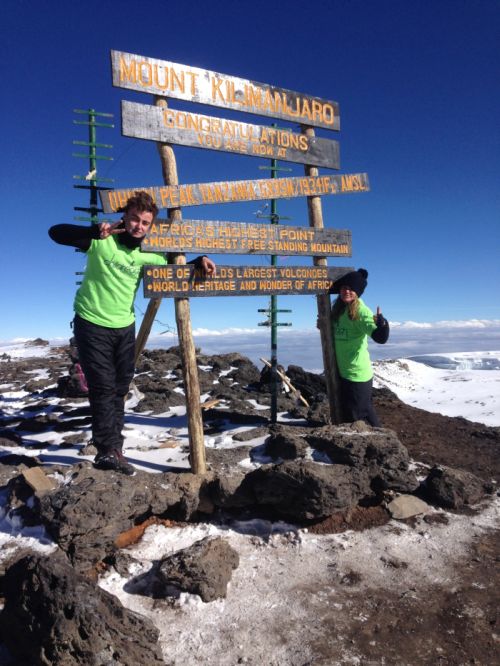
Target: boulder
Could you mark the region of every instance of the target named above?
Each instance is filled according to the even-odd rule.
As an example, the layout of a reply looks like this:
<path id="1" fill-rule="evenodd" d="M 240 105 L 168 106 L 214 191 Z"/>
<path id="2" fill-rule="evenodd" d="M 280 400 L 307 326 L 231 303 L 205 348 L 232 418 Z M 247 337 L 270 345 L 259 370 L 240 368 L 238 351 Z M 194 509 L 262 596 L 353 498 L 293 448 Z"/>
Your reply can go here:
<path id="1" fill-rule="evenodd" d="M 46 557 L 31 554 L 18 561 L 9 568 L 3 581 L 5 605 L 0 617 L 0 629 L 3 640 L 19 664 L 43 664 L 100 666 L 107 665 L 134 666 L 138 664 L 165 665 L 157 642 L 159 632 L 149 620 L 123 607 L 117 598 L 92 584 L 89 580 L 77 574 L 60 553 Z"/>
<path id="2" fill-rule="evenodd" d="M 441 467 L 435 466 L 431 470 L 424 482 L 422 486 L 422 492 L 425 498 L 431 503 L 444 508 L 453 509 L 461 509 L 468 505 L 476 504 L 484 498 L 486 494 L 490 494 L 493 490 L 492 486 L 484 482 L 473 474 L 462 470 L 455 469 L 448 467 Z"/>
<path id="3" fill-rule="evenodd" d="M 393 490 L 406 493 L 415 491 L 419 485 L 414 472 L 410 470 L 410 461 L 408 452 L 392 430 L 371 427 L 363 422 L 359 421 L 354 423 L 337 426 L 328 425 L 314 430 L 306 438 L 311 447 L 326 452 L 332 463 L 350 466 L 359 469 L 365 469 L 371 480 L 372 489 L 376 491 L 387 490 Z"/>
<path id="4" fill-rule="evenodd" d="M 163 559 L 160 563 L 157 572 L 159 580 L 167 587 L 172 586 L 179 590 L 199 595 L 205 603 L 220 598 L 225 598 L 228 584 L 231 579 L 233 569 L 237 568 L 239 564 L 239 557 L 237 552 L 223 539 L 219 537 L 206 537 L 190 546 Z"/>
<path id="5" fill-rule="evenodd" d="M 190 519 L 198 510 L 208 492 L 204 487 L 211 477 L 196 476 L 190 473 L 149 474 L 138 470 L 134 476 L 129 477 L 110 471 L 97 470 L 87 463 L 80 463 L 74 466 L 73 480 L 53 493 L 40 498 L 40 518 L 50 535 L 67 555 L 78 572 L 87 574 L 100 561 L 115 551 L 114 541 L 118 535 L 151 516 L 170 517 L 180 520 Z"/>
<path id="6" fill-rule="evenodd" d="M 237 352 L 232 352 L 228 353 L 222 354 L 217 354 L 210 357 L 214 370 L 220 370 L 224 371 L 229 369 L 232 367 L 236 368 L 242 365 L 251 363 L 249 358 Z"/>
<path id="7" fill-rule="evenodd" d="M 225 470 L 225 474 L 219 474 L 215 476 L 213 482 L 209 485 L 210 498 L 215 506 L 226 509 L 251 507 L 255 505 L 256 501 L 251 484 L 246 481 L 247 476 L 244 472 L 237 469 Z"/>
<path id="8" fill-rule="evenodd" d="M 271 509 L 280 515 L 290 519 L 303 520 L 310 520 L 330 515 L 336 511 L 357 504 L 360 499 L 371 494 L 369 479 L 364 471 L 345 465 L 326 465 L 308 461 L 288 461 L 278 465 L 266 465 L 248 474 L 244 483 L 244 490 L 253 493 L 257 504 Z"/>
<path id="9" fill-rule="evenodd" d="M 150 372 L 160 375 L 179 369 L 182 364 L 178 347 L 166 349 L 144 350 L 141 355 L 136 366 L 137 373 Z"/>
<path id="10" fill-rule="evenodd" d="M 387 508 L 393 518 L 399 520 L 404 520 L 414 516 L 427 513 L 429 510 L 429 506 L 420 499 L 412 495 L 400 495 L 390 502 L 387 506 Z"/>
<path id="11" fill-rule="evenodd" d="M 185 399 L 184 395 L 176 391 L 163 391 L 159 392 L 147 392 L 144 397 L 133 410 L 137 412 L 150 412 L 154 414 L 160 414 L 168 411 L 173 406 L 180 406 L 185 404 Z"/>
<path id="12" fill-rule="evenodd" d="M 286 374 L 296 390 L 300 391 L 300 392 L 309 403 L 313 400 L 319 401 L 321 397 L 326 399 L 326 384 L 324 376 L 306 371 L 302 367 L 294 365 L 289 365 Z"/>
<path id="13" fill-rule="evenodd" d="M 260 380 L 260 373 L 257 367 L 247 358 L 242 356 L 231 364 L 236 366 L 236 369 L 228 373 L 227 377 L 232 379 L 237 382 L 242 386 L 245 387 L 251 384 L 257 384 Z"/>
<path id="14" fill-rule="evenodd" d="M 309 445 L 304 436 L 296 433 L 293 427 L 275 425 L 270 428 L 270 436 L 266 441 L 265 451 L 267 455 L 274 459 L 278 458 L 289 459 L 304 458 L 309 447 Z"/>
<path id="15" fill-rule="evenodd" d="M 207 393 L 211 394 L 213 390 L 217 387 L 218 383 L 218 374 L 208 371 L 199 370 L 198 376 L 199 380 L 200 393 Z"/>
<path id="16" fill-rule="evenodd" d="M 313 426 L 320 427 L 326 424 L 331 424 L 331 419 L 329 402 L 325 399 L 326 400 L 316 401 L 311 404 L 309 409 L 306 415 L 307 421 Z"/>

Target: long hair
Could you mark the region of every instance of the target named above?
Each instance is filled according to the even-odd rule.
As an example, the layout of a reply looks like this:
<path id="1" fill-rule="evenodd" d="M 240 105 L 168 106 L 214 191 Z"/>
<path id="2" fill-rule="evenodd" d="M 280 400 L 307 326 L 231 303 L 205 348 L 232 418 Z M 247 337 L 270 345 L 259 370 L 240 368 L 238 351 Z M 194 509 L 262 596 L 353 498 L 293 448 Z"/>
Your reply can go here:
<path id="1" fill-rule="evenodd" d="M 340 317 L 344 312 L 347 308 L 348 317 L 352 320 L 359 320 L 359 300 L 357 294 L 355 298 L 350 304 L 345 304 L 339 296 L 338 296 L 333 305 L 331 311 L 331 319 L 336 323 Z"/>

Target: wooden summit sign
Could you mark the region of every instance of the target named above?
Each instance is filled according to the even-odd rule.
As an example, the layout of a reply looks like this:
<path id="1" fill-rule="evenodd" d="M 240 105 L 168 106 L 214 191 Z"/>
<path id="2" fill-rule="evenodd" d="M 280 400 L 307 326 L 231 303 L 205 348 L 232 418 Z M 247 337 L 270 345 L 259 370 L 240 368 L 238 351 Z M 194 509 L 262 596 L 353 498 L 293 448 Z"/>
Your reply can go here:
<path id="1" fill-rule="evenodd" d="M 217 273 L 215 277 L 199 278 L 193 265 L 144 266 L 144 296 L 150 298 L 168 297 L 183 298 L 209 296 L 251 296 L 284 294 L 291 295 L 326 294 L 336 279 L 355 269 L 349 268 L 314 266 L 217 266 Z"/>
<path id="2" fill-rule="evenodd" d="M 104 212 L 108 214 L 119 211 L 136 191 L 145 191 L 149 193 L 159 208 L 173 208 L 212 204 L 244 202 L 258 200 L 343 194 L 370 191 L 368 176 L 365 172 L 355 174 L 310 176 L 215 182 L 183 185 L 135 187 L 129 189 L 101 191 L 99 193 Z"/>
<path id="3" fill-rule="evenodd" d="M 176 221 L 158 218 L 153 223 L 142 245 L 142 251 L 163 253 L 170 252 L 203 252 L 260 255 L 265 254 L 307 256 L 351 256 L 351 234 L 350 230 L 319 229 L 279 225 L 266 223 L 262 224 L 218 221 L 186 220 Z"/>
<path id="4" fill-rule="evenodd" d="M 111 51 L 113 85 L 117 87 L 234 110 L 281 119 L 300 124 L 334 130 L 340 130 L 339 106 L 336 102 L 310 96 L 273 86 L 198 68 L 118 51 Z"/>
<path id="5" fill-rule="evenodd" d="M 212 150 L 229 152 L 257 157 L 263 157 L 336 169 L 340 169 L 339 152 L 339 145 L 336 141 L 294 133 L 288 130 L 273 128 L 183 111 L 125 101 L 121 102 L 122 132 L 124 136 Z"/>

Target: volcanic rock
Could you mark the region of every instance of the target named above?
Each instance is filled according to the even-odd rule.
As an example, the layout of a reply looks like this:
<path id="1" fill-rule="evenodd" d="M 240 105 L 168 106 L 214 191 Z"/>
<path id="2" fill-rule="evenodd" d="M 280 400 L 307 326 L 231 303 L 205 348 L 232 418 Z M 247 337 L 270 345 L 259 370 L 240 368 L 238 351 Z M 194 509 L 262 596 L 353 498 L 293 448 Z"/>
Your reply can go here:
<path id="1" fill-rule="evenodd" d="M 265 451 L 267 455 L 274 459 L 280 458 L 287 459 L 304 458 L 309 446 L 303 435 L 298 434 L 290 427 L 278 425 L 274 425 L 270 430 L 270 436 L 266 441 Z"/>
<path id="2" fill-rule="evenodd" d="M 226 597 L 227 587 L 232 575 L 232 570 L 237 568 L 239 564 L 239 557 L 237 552 L 223 539 L 219 537 L 207 537 L 195 543 L 190 547 L 177 552 L 161 561 L 157 573 L 160 580 L 167 586 L 173 586 L 179 590 L 199 595 L 203 601 L 207 602 Z"/>
<path id="3" fill-rule="evenodd" d="M 326 397 L 326 384 L 325 379 L 322 375 L 305 371 L 302 367 L 294 365 L 289 365 L 286 374 L 289 379 L 296 390 L 298 390 L 309 403 L 314 400 L 316 401 L 320 401 Z"/>
<path id="4" fill-rule="evenodd" d="M 157 644 L 159 632 L 149 620 L 123 607 L 116 597 L 93 585 L 89 580 L 77 574 L 60 553 L 48 557 L 30 555 L 18 561 L 7 570 L 3 583 L 5 605 L 0 617 L 0 628 L 4 642 L 20 664 L 55 664 L 62 666 L 118 664 L 122 666 L 136 666 L 141 663 L 150 666 L 165 664 Z"/>
<path id="5" fill-rule="evenodd" d="M 371 493 L 366 471 L 345 465 L 322 465 L 309 461 L 288 461 L 278 465 L 265 465 L 247 475 L 244 485 L 251 488 L 258 504 L 271 508 L 280 515 L 297 520 L 308 520 L 330 515 L 336 511 L 357 504 L 360 499 Z"/>
<path id="6" fill-rule="evenodd" d="M 258 369 L 248 358 L 241 356 L 232 363 L 232 365 L 237 365 L 236 369 L 228 373 L 227 377 L 232 379 L 237 382 L 242 386 L 245 387 L 249 385 L 259 383 L 260 379 L 260 373 Z"/>
<path id="7" fill-rule="evenodd" d="M 168 411 L 170 407 L 184 405 L 185 403 L 185 399 L 183 395 L 176 391 L 165 390 L 160 392 L 147 392 L 144 397 L 133 410 L 137 412 L 150 412 L 154 414 L 159 414 Z"/>
<path id="8" fill-rule="evenodd" d="M 415 475 L 409 468 L 410 461 L 407 449 L 402 445 L 393 431 L 380 428 L 374 428 L 362 422 L 337 426 L 331 425 L 316 429 L 305 437 L 311 447 L 326 452 L 333 464 L 347 465 L 359 469 L 366 469 L 371 481 L 372 489 L 377 490 L 385 490 L 389 489 L 401 492 L 414 492 L 419 485 Z"/>
<path id="9" fill-rule="evenodd" d="M 422 490 L 425 497 L 430 502 L 444 508 L 455 509 L 461 509 L 465 506 L 475 504 L 482 500 L 486 494 L 492 493 L 492 486 L 485 483 L 473 474 L 469 472 L 448 467 L 441 467 L 435 466 L 431 470 L 423 484 Z"/>
<path id="10" fill-rule="evenodd" d="M 130 478 L 111 471 L 96 470 L 87 463 L 79 463 L 73 467 L 74 471 L 71 481 L 53 493 L 40 498 L 40 518 L 50 535 L 65 553 L 78 572 L 87 572 L 99 562 L 115 551 L 114 540 L 119 534 L 152 515 L 171 517 L 181 520 L 188 520 L 199 510 L 205 496 L 204 485 L 209 478 L 186 473 L 150 474 L 140 471 Z"/>
<path id="11" fill-rule="evenodd" d="M 312 426 L 320 427 L 323 425 L 331 423 L 331 419 L 329 402 L 325 399 L 326 400 L 316 401 L 311 404 L 309 409 L 306 414 L 307 420 Z"/>

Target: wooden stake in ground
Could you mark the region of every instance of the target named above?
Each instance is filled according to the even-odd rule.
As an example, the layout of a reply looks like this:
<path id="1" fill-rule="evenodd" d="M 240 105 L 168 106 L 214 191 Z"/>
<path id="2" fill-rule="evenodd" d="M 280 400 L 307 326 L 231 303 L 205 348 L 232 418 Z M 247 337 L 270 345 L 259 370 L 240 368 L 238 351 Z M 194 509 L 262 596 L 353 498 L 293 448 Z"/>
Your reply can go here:
<path id="1" fill-rule="evenodd" d="M 289 387 L 292 392 L 305 406 L 309 408 L 309 404 L 305 398 L 304 398 L 299 390 L 295 388 L 287 376 L 282 372 L 278 369 L 276 369 L 276 373 L 285 384 Z M 272 364 L 267 360 L 261 357 L 260 359 L 264 364 L 270 368 L 272 368 Z"/>
<path id="2" fill-rule="evenodd" d="M 330 317 L 330 294 L 319 294 L 317 298 L 318 321 L 321 339 L 325 376 L 332 423 L 337 424 L 341 422 L 340 401 L 340 384 L 331 330 Z M 310 226 L 319 229 L 324 228 L 321 198 L 320 196 L 308 196 L 307 201 Z M 318 176 L 318 168 L 307 165 L 304 166 L 306 176 Z M 326 257 L 313 257 L 314 266 L 327 266 Z M 314 129 L 305 126 L 301 129 L 307 137 L 314 137 Z"/>
<path id="3" fill-rule="evenodd" d="M 176 298 L 174 301 L 181 358 L 187 411 L 191 470 L 196 474 L 202 474 L 206 472 L 206 460 L 204 444 L 203 425 L 200 404 L 200 393 L 198 371 L 190 317 L 189 298 Z M 169 186 L 178 185 L 178 176 L 175 156 L 172 147 L 168 144 L 158 142 L 157 146 L 161 161 L 164 183 Z M 161 299 L 151 299 L 137 337 L 136 354 L 136 360 L 144 348 L 161 301 Z M 175 221 L 180 221 L 182 216 L 180 208 L 173 208 L 168 211 L 169 218 Z M 169 260 L 176 264 L 186 264 L 186 259 L 184 254 L 169 255 Z M 156 98 L 156 106 L 168 106 L 165 98 Z"/>

